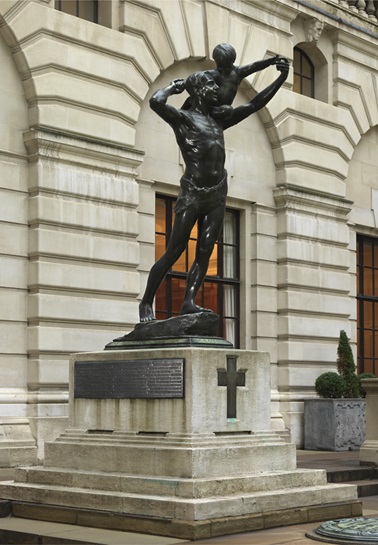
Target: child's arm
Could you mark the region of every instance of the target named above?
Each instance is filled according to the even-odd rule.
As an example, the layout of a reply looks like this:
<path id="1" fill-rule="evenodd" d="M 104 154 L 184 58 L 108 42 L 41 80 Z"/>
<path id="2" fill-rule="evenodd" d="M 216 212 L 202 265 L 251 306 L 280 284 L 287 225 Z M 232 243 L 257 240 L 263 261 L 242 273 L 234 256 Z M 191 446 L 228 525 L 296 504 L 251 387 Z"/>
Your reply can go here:
<path id="1" fill-rule="evenodd" d="M 241 80 L 251 74 L 264 69 L 277 63 L 282 58 L 278 55 L 270 58 L 257 61 L 253 63 L 237 67 L 239 78 Z"/>
<path id="2" fill-rule="evenodd" d="M 289 67 L 289 62 L 285 59 L 281 58 L 277 65 L 277 69 L 280 73 L 279 77 L 265 89 L 259 93 L 248 103 L 233 109 L 232 113 L 223 123 L 223 128 L 226 129 L 238 123 L 246 118 L 253 113 L 259 110 L 267 104 L 271 100 L 288 77 Z"/>

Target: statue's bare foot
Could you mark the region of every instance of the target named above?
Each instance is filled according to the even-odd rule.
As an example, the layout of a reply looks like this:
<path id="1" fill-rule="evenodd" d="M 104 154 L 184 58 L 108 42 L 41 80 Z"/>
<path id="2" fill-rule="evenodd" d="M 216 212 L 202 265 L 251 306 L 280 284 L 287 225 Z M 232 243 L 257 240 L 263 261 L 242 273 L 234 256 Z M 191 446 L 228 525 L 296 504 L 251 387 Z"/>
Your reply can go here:
<path id="1" fill-rule="evenodd" d="M 141 302 L 139 306 L 139 310 L 140 322 L 149 322 L 155 320 L 155 317 L 153 312 L 152 305 L 148 303 Z"/>
<path id="2" fill-rule="evenodd" d="M 210 309 L 204 308 L 196 305 L 193 303 L 184 303 L 180 311 L 180 315 L 191 314 L 205 312 L 214 312 Z"/>

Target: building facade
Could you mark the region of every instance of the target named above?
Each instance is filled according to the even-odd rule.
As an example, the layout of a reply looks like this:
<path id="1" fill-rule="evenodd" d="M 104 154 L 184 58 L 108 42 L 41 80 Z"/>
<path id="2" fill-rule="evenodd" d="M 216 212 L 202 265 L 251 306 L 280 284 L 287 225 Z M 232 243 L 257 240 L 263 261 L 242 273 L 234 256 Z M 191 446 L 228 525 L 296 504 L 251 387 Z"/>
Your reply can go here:
<path id="1" fill-rule="evenodd" d="M 68 361 L 72 352 L 102 350 L 110 340 L 131 330 L 138 319 L 138 305 L 150 269 L 169 231 L 169 210 L 178 193 L 183 164 L 172 130 L 148 108 L 151 93 L 174 79 L 215 66 L 210 56 L 215 45 L 224 41 L 235 46 L 238 65 L 279 54 L 290 59 L 291 67 L 288 80 L 268 106 L 225 134 L 229 180 L 228 212 L 221 245 L 217 249 L 203 297 L 223 312 L 223 332 L 242 348 L 269 352 L 271 360 L 272 425 L 301 446 L 303 439 L 303 401 L 314 396 L 314 381 L 321 372 L 335 369 L 337 342 L 341 328 L 351 337 L 360 371 L 378 372 L 378 153 L 378 5 L 376 1 L 313 0 L 1 0 L 0 9 L 0 275 L 0 466 L 34 463 L 43 457 L 43 441 L 51 440 L 67 427 Z M 249 76 L 241 85 L 234 104 L 245 103 L 277 77 L 274 66 Z M 167 281 L 168 299 L 165 292 L 159 296 L 159 313 L 175 312 L 175 302 L 185 276 L 186 265 L 182 263 Z M 185 97 L 175 95 L 170 102 L 180 108 Z"/>

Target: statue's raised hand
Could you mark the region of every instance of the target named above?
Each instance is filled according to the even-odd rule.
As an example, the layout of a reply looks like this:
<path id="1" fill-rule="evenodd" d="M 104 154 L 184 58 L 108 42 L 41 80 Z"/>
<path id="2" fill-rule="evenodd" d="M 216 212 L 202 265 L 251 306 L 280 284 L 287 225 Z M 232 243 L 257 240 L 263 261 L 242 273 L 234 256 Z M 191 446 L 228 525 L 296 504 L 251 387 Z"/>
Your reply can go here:
<path id="1" fill-rule="evenodd" d="M 285 73 L 287 74 L 289 70 L 289 62 L 286 58 L 282 57 L 281 56 L 278 60 L 277 58 L 276 66 L 277 70 L 281 72 L 281 73 Z"/>
<path id="2" fill-rule="evenodd" d="M 271 65 L 275 65 L 283 58 L 279 55 L 276 55 L 270 59 L 270 61 Z"/>
<path id="3" fill-rule="evenodd" d="M 172 94 L 178 94 L 182 93 L 185 89 L 185 80 L 183 79 L 176 79 L 171 82 L 172 92 Z"/>

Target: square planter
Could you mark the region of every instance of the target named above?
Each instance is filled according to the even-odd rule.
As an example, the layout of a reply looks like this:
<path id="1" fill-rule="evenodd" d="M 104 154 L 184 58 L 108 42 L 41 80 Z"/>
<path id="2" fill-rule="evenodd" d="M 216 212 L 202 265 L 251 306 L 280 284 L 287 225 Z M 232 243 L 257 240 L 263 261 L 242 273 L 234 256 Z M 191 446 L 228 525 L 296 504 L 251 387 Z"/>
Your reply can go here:
<path id="1" fill-rule="evenodd" d="M 310 450 L 328 450 L 333 451 L 358 450 L 362 444 L 365 438 L 366 428 L 366 399 L 358 398 L 360 399 L 318 399 L 306 400 L 304 406 L 304 448 Z"/>

